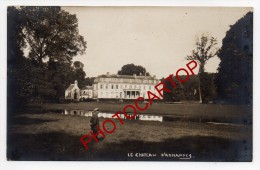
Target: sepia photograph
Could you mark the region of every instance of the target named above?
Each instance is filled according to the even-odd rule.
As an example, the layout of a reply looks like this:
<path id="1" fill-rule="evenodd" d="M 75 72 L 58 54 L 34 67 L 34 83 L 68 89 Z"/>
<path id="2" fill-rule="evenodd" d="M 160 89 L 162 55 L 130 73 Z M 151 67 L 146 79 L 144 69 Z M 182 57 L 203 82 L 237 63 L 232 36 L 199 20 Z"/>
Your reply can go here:
<path id="1" fill-rule="evenodd" d="M 7 114 L 7 141 L 6 160 L 11 161 L 137 161 L 246 162 L 252 162 L 253 158 L 253 32 L 254 7 L 161 6 L 6 6 L 7 18 Z"/>

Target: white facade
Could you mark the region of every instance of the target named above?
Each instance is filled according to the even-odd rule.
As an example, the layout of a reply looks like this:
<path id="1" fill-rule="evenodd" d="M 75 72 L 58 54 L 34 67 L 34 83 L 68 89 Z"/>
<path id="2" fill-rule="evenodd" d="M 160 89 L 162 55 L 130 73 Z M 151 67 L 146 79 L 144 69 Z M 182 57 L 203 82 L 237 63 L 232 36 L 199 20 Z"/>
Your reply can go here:
<path id="1" fill-rule="evenodd" d="M 93 97 L 93 86 L 87 86 L 81 90 L 81 97 L 79 98 L 84 99 L 92 99 Z"/>
<path id="2" fill-rule="evenodd" d="M 132 75 L 134 76 L 122 75 L 112 75 L 106 74 L 108 75 L 102 75 L 95 78 L 93 86 L 94 88 L 93 93 L 93 98 L 98 99 L 135 99 L 139 97 L 144 97 L 142 98 L 148 99 L 147 91 L 150 91 L 158 96 L 160 96 L 156 90 L 155 89 L 155 85 L 157 85 L 160 81 L 154 77 L 148 76 L 140 76 Z"/>

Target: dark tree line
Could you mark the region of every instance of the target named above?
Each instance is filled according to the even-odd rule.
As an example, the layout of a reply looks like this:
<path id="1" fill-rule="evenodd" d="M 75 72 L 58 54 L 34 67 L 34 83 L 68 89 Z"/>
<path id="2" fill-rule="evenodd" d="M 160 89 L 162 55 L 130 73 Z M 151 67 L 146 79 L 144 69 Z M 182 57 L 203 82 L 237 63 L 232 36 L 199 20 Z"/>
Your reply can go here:
<path id="1" fill-rule="evenodd" d="M 201 80 L 198 79 L 200 78 L 196 75 L 191 75 L 188 81 L 184 83 L 180 83 L 175 76 L 174 78 L 173 76 L 173 80 L 176 84 L 177 88 L 173 87 L 170 81 L 166 81 L 166 88 L 171 90 L 171 92 L 165 92 L 163 93 L 163 97 L 164 101 L 169 102 L 176 102 L 185 100 L 186 101 L 199 101 L 199 82 L 200 80 L 202 85 L 203 83 L 203 88 L 201 89 L 202 97 L 202 102 L 203 100 L 205 104 L 212 100 L 216 97 L 216 88 L 214 84 L 214 80 L 216 75 L 216 73 L 206 73 L 204 72 Z M 178 76 L 182 79 L 185 79 L 186 76 Z M 164 82 L 164 79 L 160 80 Z"/>
<path id="2" fill-rule="evenodd" d="M 218 56 L 221 61 L 218 70 L 218 74 L 216 79 L 217 91 L 220 100 L 226 100 L 233 103 L 240 103 L 251 104 L 252 100 L 253 88 L 252 89 L 253 81 L 253 14 L 254 13 L 250 12 L 240 19 L 233 25 L 230 28 L 222 42 L 222 46 L 219 52 Z"/>
<path id="3" fill-rule="evenodd" d="M 175 89 L 172 85 L 170 81 L 165 81 L 164 78 L 160 81 L 164 81 L 167 89 L 171 90 L 171 92 L 164 92 L 163 95 L 163 100 L 167 102 L 177 102 L 185 100 L 199 100 L 198 89 L 198 80 L 195 76 L 191 75 L 189 80 L 188 81 L 184 83 L 180 83 L 175 76 L 174 78 L 173 76 L 173 81 L 175 82 L 177 87 Z M 179 76 L 182 80 L 182 78 L 185 79 L 185 76 Z"/>
<path id="4" fill-rule="evenodd" d="M 86 43 L 81 35 L 79 35 L 78 26 L 78 22 L 76 15 L 72 15 L 58 7 L 8 7 L 7 16 L 7 53 L 8 95 L 8 103 L 14 107 L 31 102 L 57 101 L 59 98 L 64 96 L 64 92 L 68 85 L 76 80 L 78 80 L 80 88 L 86 85 L 86 75 L 83 69 L 84 65 L 80 62 L 73 62 L 72 60 L 74 56 L 85 53 Z"/>

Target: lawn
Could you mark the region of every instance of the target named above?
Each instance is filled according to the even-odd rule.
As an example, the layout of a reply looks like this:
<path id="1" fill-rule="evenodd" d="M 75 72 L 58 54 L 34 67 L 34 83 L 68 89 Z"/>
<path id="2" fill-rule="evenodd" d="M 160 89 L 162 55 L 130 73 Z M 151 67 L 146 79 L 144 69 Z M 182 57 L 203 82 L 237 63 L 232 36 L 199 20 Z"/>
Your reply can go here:
<path id="1" fill-rule="evenodd" d="M 181 104 L 174 104 L 154 103 L 153 105 L 149 106 L 147 110 L 143 111 L 139 111 L 138 113 L 143 114 L 160 115 L 167 116 L 171 118 L 184 118 L 188 120 L 192 120 L 193 119 L 201 121 L 213 121 L 234 123 L 238 122 L 239 123 L 252 123 L 252 106 L 244 105 L 228 105 L 206 104 L 193 104 L 189 103 Z M 100 109 L 100 112 L 106 112 L 115 113 L 118 111 L 122 111 L 124 107 L 128 104 L 132 104 L 134 103 L 120 103 L 116 102 L 112 103 L 106 102 L 79 102 L 81 103 L 58 104 L 50 104 L 34 105 L 34 106 L 47 111 L 50 110 L 76 109 L 90 111 L 97 107 Z M 143 104 L 140 106 L 142 107 L 145 105 Z"/>
<path id="2" fill-rule="evenodd" d="M 113 134 L 106 135 L 105 139 L 99 143 L 93 142 L 90 144 L 88 152 L 79 141 L 80 137 L 90 131 L 89 117 L 82 116 L 64 115 L 47 110 L 50 109 L 74 109 L 91 110 L 98 106 L 102 111 L 113 112 L 124 107 L 124 103 L 118 103 L 111 105 L 111 103 L 92 103 L 52 104 L 46 104 L 39 106 L 45 111 L 39 112 L 31 110 L 18 114 L 11 118 L 8 130 L 8 149 L 7 156 L 9 160 L 139 160 L 190 161 L 251 161 L 252 157 L 252 128 L 251 124 L 241 124 L 229 125 L 204 123 L 195 121 L 170 121 L 158 122 L 135 120 L 126 120 L 123 126 L 115 119 L 117 127 Z M 231 117 L 238 117 L 251 113 L 250 107 L 246 106 L 210 105 L 188 104 L 155 104 L 144 113 L 165 115 L 194 116 L 199 117 L 204 115 L 213 114 L 210 116 Z M 177 157 L 161 157 L 162 153 L 177 154 L 191 154 L 192 158 L 188 160 L 182 160 Z M 155 153 L 157 157 L 129 157 L 128 153 Z M 100 124 L 106 119 L 100 118 Z"/>

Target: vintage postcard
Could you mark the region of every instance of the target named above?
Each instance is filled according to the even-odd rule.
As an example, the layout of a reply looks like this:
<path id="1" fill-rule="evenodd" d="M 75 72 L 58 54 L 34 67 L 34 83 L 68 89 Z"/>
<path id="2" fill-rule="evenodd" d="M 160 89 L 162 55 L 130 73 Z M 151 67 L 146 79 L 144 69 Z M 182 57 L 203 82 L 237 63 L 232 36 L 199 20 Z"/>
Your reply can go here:
<path id="1" fill-rule="evenodd" d="M 7 160 L 12 161 L 184 161 L 207 162 L 251 162 L 253 158 L 253 45 L 254 7 L 143 6 L 9 6 L 7 8 Z"/>

